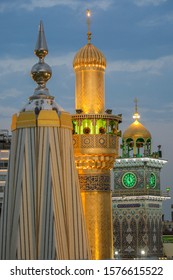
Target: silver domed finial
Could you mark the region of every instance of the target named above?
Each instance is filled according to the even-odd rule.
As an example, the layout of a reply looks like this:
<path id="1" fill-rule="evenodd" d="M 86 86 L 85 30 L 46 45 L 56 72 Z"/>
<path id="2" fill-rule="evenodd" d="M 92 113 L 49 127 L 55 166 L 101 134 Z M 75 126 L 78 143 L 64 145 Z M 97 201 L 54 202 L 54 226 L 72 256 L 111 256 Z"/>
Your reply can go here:
<path id="1" fill-rule="evenodd" d="M 51 97 L 47 88 L 46 87 L 46 82 L 50 79 L 52 75 L 52 71 L 49 65 L 44 62 L 44 58 L 48 53 L 48 49 L 44 32 L 44 29 L 42 21 L 40 21 L 39 30 L 36 46 L 34 51 L 35 55 L 39 58 L 39 62 L 34 65 L 31 70 L 31 76 L 33 79 L 38 85 L 34 93 L 35 94 L 30 97 L 30 100 L 34 99 L 43 98 L 49 98 L 53 99 L 53 97 Z"/>

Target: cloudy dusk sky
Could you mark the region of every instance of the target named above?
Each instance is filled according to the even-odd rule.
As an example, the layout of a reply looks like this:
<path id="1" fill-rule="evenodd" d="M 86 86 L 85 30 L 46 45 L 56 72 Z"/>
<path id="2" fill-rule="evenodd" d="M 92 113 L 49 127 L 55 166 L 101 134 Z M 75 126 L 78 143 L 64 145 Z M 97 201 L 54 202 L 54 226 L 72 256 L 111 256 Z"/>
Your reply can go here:
<path id="1" fill-rule="evenodd" d="M 134 98 L 138 97 L 138 109 L 141 116 L 141 121 L 152 134 L 153 142 L 153 150 L 156 151 L 158 144 L 162 145 L 163 158 L 168 160 L 161 173 L 162 191 L 167 187 L 171 187 L 171 194 L 173 198 L 173 0 L 62 0 L 0 0 L 0 129 L 10 129 L 12 114 L 18 112 L 26 102 L 28 97 L 32 95 L 36 86 L 30 77 L 30 71 L 32 67 L 38 60 L 33 51 L 35 47 L 40 18 L 43 22 L 49 53 L 45 60 L 52 68 L 53 74 L 47 85 L 50 91 L 51 95 L 55 96 L 56 102 L 67 111 L 74 113 L 74 102 L 75 78 L 72 66 L 73 58 L 78 49 L 87 44 L 87 29 L 85 13 L 86 9 L 91 9 L 92 16 L 91 21 L 92 43 L 103 52 L 107 60 L 105 79 L 106 108 L 112 108 L 114 114 L 122 113 L 123 123 L 119 126 L 122 131 L 133 121 L 132 116 L 134 112 Z M 170 219 L 172 199 L 164 203 L 165 218 Z"/>

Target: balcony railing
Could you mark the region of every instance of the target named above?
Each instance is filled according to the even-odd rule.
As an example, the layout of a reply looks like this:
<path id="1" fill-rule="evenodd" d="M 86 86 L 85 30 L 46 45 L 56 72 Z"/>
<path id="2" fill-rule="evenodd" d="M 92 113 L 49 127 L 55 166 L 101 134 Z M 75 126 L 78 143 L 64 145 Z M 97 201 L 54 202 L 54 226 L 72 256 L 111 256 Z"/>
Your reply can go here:
<path id="1" fill-rule="evenodd" d="M 169 193 L 167 192 L 163 192 L 160 190 L 145 189 L 139 190 L 133 189 L 135 190 L 129 189 L 131 190 L 126 189 L 128 190 L 114 190 L 112 195 L 114 196 L 112 197 L 117 197 L 134 196 L 156 196 L 169 197 Z"/>

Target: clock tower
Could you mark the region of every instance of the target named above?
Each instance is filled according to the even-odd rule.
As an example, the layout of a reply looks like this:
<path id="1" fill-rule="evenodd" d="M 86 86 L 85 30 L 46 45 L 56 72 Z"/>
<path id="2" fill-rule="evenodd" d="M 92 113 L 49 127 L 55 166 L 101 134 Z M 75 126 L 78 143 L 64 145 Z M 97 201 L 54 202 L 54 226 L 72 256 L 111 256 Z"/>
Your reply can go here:
<path id="1" fill-rule="evenodd" d="M 156 257 L 162 256 L 162 244 L 161 240 L 162 232 L 162 201 L 168 198 L 168 193 L 162 195 L 160 185 L 160 173 L 161 169 L 167 161 L 162 159 L 161 146 L 158 146 L 158 151 L 153 153 L 151 148 L 152 138 L 150 132 L 140 123 L 137 105 L 137 100 L 135 100 L 135 112 L 133 116 L 134 121 L 125 131 L 122 138 L 122 143 L 121 147 L 122 151 L 122 156 L 116 160 L 114 167 L 114 175 L 113 206 L 113 224 L 114 246 L 115 254 L 123 258 Z"/>

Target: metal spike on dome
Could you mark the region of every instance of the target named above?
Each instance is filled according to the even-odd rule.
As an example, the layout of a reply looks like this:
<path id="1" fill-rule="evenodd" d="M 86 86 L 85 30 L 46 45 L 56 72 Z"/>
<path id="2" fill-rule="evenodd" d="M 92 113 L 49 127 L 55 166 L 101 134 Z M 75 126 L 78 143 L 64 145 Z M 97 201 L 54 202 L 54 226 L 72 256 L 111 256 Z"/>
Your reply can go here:
<path id="1" fill-rule="evenodd" d="M 138 112 L 138 99 L 136 98 L 134 99 L 135 107 L 135 112 Z"/>
<path id="2" fill-rule="evenodd" d="M 44 95 L 44 98 L 54 98 L 49 95 L 49 91 L 46 87 L 46 85 L 47 81 L 51 78 L 52 72 L 51 68 L 48 64 L 44 62 L 44 58 L 48 53 L 48 49 L 44 32 L 43 24 L 41 20 L 39 26 L 39 31 L 36 46 L 34 52 L 39 59 L 39 62 L 34 65 L 31 70 L 31 76 L 38 86 L 37 87 L 35 90 L 34 95 L 33 94 L 30 98 L 30 100 L 33 99 L 42 98 Z"/>
<path id="3" fill-rule="evenodd" d="M 138 112 L 138 99 L 136 98 L 134 99 L 135 107 L 135 112 L 133 116 L 133 119 L 137 120 L 141 117 L 140 116 Z"/>
<path id="4" fill-rule="evenodd" d="M 91 12 L 88 8 L 86 11 L 87 22 L 88 28 L 87 37 L 88 35 L 88 42 L 89 44 L 91 40 L 91 36 L 92 32 L 91 34 L 90 29 L 91 19 L 90 21 L 91 13 Z"/>
<path id="5" fill-rule="evenodd" d="M 48 53 L 48 49 L 45 35 L 44 30 L 43 24 L 42 20 L 40 20 L 39 29 L 37 41 L 34 52 L 39 58 L 44 58 Z"/>

